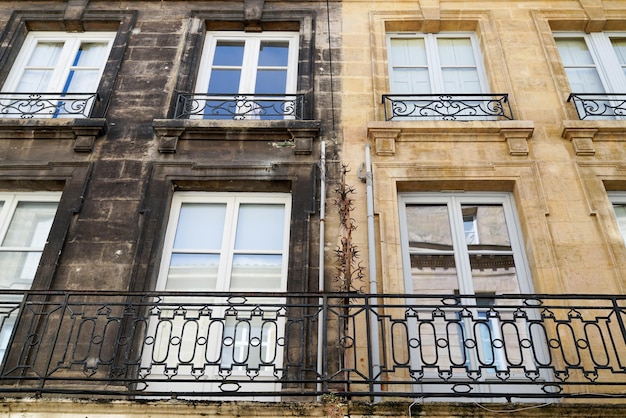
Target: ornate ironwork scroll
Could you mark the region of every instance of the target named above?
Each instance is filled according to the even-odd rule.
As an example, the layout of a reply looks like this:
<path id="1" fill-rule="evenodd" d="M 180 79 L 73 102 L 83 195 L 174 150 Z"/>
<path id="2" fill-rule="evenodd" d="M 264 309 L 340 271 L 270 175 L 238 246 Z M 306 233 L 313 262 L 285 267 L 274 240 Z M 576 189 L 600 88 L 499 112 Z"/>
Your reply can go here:
<path id="1" fill-rule="evenodd" d="M 117 292 L 30 292 L 6 291 L 0 293 L 0 321 L 2 336 L 12 336 L 6 347 L 0 379 L 0 393 L 58 393 L 150 398 L 169 397 L 215 399 L 249 398 L 263 400 L 318 396 L 331 391 L 341 396 L 454 398 L 549 399 L 564 397 L 593 398 L 607 394 L 623 398 L 626 387 L 626 297 L 595 295 L 487 295 L 366 295 L 355 293 L 285 294 L 242 294 L 171 292 L 141 294 Z M 373 364 L 371 345 L 380 344 L 381 363 Z M 317 333 L 319 321 L 323 321 L 322 334 Z M 322 340 L 320 353 L 315 341 Z"/>
<path id="2" fill-rule="evenodd" d="M 217 95 L 199 94 L 179 94 L 174 117 L 178 119 L 189 118 L 245 120 L 302 119 L 303 113 L 304 95 L 300 94 L 288 95 L 276 95 L 266 94 L 262 95 L 244 94 L 231 95 L 221 94 Z"/>
<path id="3" fill-rule="evenodd" d="M 98 97 L 97 93 L 0 93 L 0 117 L 28 119 L 33 118 L 85 118 L 89 117 L 94 104 Z"/>
<path id="4" fill-rule="evenodd" d="M 616 119 L 626 117 L 626 94 L 613 94 L 601 93 L 597 94 L 577 93 L 571 93 L 566 101 L 573 103 L 581 120 L 590 119 Z"/>
<path id="5" fill-rule="evenodd" d="M 513 119 L 507 94 L 495 94 L 491 95 L 473 94 L 424 94 L 408 95 L 383 95 L 382 100 L 385 110 L 385 120 L 458 120 L 462 121 L 477 120 Z"/>

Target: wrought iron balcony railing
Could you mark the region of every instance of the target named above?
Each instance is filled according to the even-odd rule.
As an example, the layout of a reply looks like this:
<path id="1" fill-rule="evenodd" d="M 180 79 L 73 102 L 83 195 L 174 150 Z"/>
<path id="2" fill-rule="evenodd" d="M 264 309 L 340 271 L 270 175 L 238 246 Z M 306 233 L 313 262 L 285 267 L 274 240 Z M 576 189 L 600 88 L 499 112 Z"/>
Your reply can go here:
<path id="1" fill-rule="evenodd" d="M 339 294 L 275 294 L 68 292 L 6 292 L 0 293 L 0 336 L 12 336 L 6 347 L 0 379 L 0 393 L 6 395 L 48 393 L 133 398 L 172 397 L 176 398 L 286 400 L 334 392 L 345 397 L 436 397 L 457 400 L 464 398 L 528 398 L 551 399 L 568 397 L 589 398 L 607 396 L 626 397 L 626 297 L 597 296 L 516 295 L 484 297 L 451 295 L 436 296 Z"/>
<path id="2" fill-rule="evenodd" d="M 571 93 L 566 101 L 573 102 L 576 109 L 580 120 L 591 119 L 620 119 L 626 117 L 626 94 L 600 93 L 596 94 L 586 93 Z"/>
<path id="3" fill-rule="evenodd" d="M 508 94 L 413 94 L 397 95 L 383 95 L 382 100 L 385 110 L 385 120 L 457 120 L 461 121 L 482 120 L 513 119 L 512 113 L 508 99 Z"/>
<path id="4" fill-rule="evenodd" d="M 38 118 L 86 118 L 90 116 L 94 104 L 99 98 L 98 93 L 0 93 L 0 118 L 19 118 L 23 119 Z"/>
<path id="5" fill-rule="evenodd" d="M 264 94 L 260 95 L 250 94 L 178 94 L 174 119 L 194 118 L 232 120 L 260 120 L 303 119 L 304 101 L 304 95 L 300 94 Z"/>

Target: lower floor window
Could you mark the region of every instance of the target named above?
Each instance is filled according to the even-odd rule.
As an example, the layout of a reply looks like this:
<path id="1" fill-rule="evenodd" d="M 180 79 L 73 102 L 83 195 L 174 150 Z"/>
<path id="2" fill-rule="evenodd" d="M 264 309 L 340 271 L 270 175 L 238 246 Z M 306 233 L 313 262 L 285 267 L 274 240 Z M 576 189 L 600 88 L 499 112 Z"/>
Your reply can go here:
<path id="1" fill-rule="evenodd" d="M 174 194 L 164 245 L 163 257 L 157 286 L 158 290 L 194 292 L 195 296 L 168 294 L 159 305 L 160 311 L 151 317 L 142 358 L 142 371 L 153 377 L 195 376 L 201 384 L 194 389 L 205 391 L 233 390 L 243 383 L 228 386 L 228 379 L 261 378 L 275 376 L 282 363 L 284 337 L 285 311 L 280 307 L 284 300 L 279 296 L 263 295 L 268 292 L 282 292 L 286 291 L 291 213 L 291 195 L 287 193 L 229 193 L 182 192 Z M 233 297 L 232 292 L 252 292 L 259 296 Z M 218 292 L 202 296 L 203 292 Z"/>
<path id="2" fill-rule="evenodd" d="M 17 289 L 29 289 L 35 276 L 39 263 L 40 258 L 47 240 L 57 208 L 61 193 L 49 192 L 44 193 L 28 192 L 20 193 L 0 193 L 0 290 Z M 18 313 L 19 296 L 6 294 L 1 296 L 0 305 L 0 360 L 3 358 L 13 330 Z"/>
<path id="3" fill-rule="evenodd" d="M 451 375 L 472 373 L 487 380 L 495 378 L 497 373 L 518 374 L 522 377 L 529 370 L 536 370 L 538 348 L 529 346 L 528 340 L 541 346 L 541 338 L 530 338 L 532 318 L 522 318 L 513 308 L 522 302 L 518 299 L 497 296 L 533 293 L 512 196 L 507 193 L 407 193 L 399 195 L 404 278 L 407 293 L 415 295 L 415 308 L 414 329 L 409 331 L 415 347 L 409 347 L 414 368 L 435 374 L 447 369 Z"/>

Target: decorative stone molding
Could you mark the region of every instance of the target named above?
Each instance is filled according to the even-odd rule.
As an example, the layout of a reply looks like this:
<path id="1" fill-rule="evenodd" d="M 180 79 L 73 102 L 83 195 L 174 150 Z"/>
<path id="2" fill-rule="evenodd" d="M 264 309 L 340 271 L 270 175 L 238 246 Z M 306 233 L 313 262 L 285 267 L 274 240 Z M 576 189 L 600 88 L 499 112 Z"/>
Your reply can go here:
<path id="1" fill-rule="evenodd" d="M 175 153 L 179 140 L 211 140 L 234 141 L 249 141 L 254 140 L 271 142 L 283 146 L 293 147 L 295 155 L 311 155 L 313 148 L 313 141 L 320 135 L 320 121 L 312 120 L 279 120 L 263 121 L 253 120 L 231 121 L 173 119 L 155 119 L 153 123 L 153 129 L 159 141 L 158 149 L 162 153 Z"/>
<path id="2" fill-rule="evenodd" d="M 586 24 L 585 30 L 587 33 L 594 32 L 598 32 L 603 30 L 607 20 L 606 17 L 605 10 L 602 4 L 602 0 L 579 0 L 580 4 L 589 18 Z"/>
<path id="3" fill-rule="evenodd" d="M 384 128 L 368 127 L 368 135 L 375 144 L 375 151 L 377 155 L 395 155 L 395 142 L 399 137 L 402 129 L 390 129 Z"/>
<path id="4" fill-rule="evenodd" d="M 394 156 L 397 142 L 425 142 L 429 141 L 446 142 L 471 142 L 475 141 L 488 142 L 498 142 L 505 140 L 509 148 L 509 154 L 513 156 L 527 156 L 529 152 L 528 142 L 534 130 L 534 125 L 532 121 L 473 121 L 469 122 L 447 121 L 422 121 L 412 122 L 372 122 L 368 124 L 368 136 L 374 142 L 376 155 L 386 156 Z"/>
<path id="5" fill-rule="evenodd" d="M 530 127 L 524 129 L 520 128 L 503 128 L 500 133 L 503 136 L 507 143 L 509 148 L 509 154 L 513 156 L 527 156 L 529 152 L 528 142 L 533 132 L 534 128 Z"/>
<path id="6" fill-rule="evenodd" d="M 48 140 L 74 140 L 74 150 L 77 152 L 91 152 L 97 138 L 103 136 L 108 130 L 108 125 L 106 119 L 102 118 L 74 119 L 66 118 L 68 119 L 0 119 L 0 139 L 25 139 Z"/>
<path id="7" fill-rule="evenodd" d="M 82 20 L 85 10 L 90 0 L 68 0 L 64 15 L 64 22 L 65 28 L 67 32 L 84 32 L 85 30 Z"/>
<path id="8" fill-rule="evenodd" d="M 106 133 L 108 129 L 106 119 L 75 119 L 72 129 L 75 136 L 75 141 L 74 150 L 77 152 L 91 152 L 95 143 L 96 138 L 100 137 Z"/>
<path id="9" fill-rule="evenodd" d="M 597 129 L 587 128 L 572 128 L 564 127 L 562 135 L 563 138 L 571 142 L 572 145 L 577 156 L 591 156 L 595 155 L 595 149 L 593 143 L 593 138 L 598 131 Z"/>
<path id="10" fill-rule="evenodd" d="M 571 142 L 577 156 L 590 156 L 595 155 L 596 142 L 626 142 L 626 121 L 618 120 L 564 120 L 563 123 L 562 137 Z"/>

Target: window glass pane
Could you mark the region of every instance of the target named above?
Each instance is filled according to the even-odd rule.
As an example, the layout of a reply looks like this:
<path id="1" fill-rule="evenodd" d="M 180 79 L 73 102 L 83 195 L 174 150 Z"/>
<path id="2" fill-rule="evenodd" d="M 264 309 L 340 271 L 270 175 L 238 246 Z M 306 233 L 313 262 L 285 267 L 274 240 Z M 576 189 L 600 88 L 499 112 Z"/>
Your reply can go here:
<path id="1" fill-rule="evenodd" d="M 29 93 L 40 92 L 44 92 L 46 91 L 52 75 L 52 70 L 25 70 L 16 88 L 16 92 Z"/>
<path id="2" fill-rule="evenodd" d="M 458 289 L 455 260 L 453 251 L 448 209 L 447 205 L 427 205 L 407 204 L 406 209 L 406 216 L 409 244 L 409 251 L 412 282 L 413 287 L 411 291 L 419 294 L 438 293 L 451 293 Z"/>
<path id="3" fill-rule="evenodd" d="M 239 88 L 241 75 L 241 70 L 212 69 L 211 76 L 209 83 L 208 90 L 208 94 L 235 94 L 239 92 Z M 245 94 L 249 92 L 241 92 Z"/>
<path id="4" fill-rule="evenodd" d="M 240 254 L 234 256 L 231 279 L 230 290 L 279 290 L 281 285 L 282 255 L 244 255 Z"/>
<path id="5" fill-rule="evenodd" d="M 472 286 L 475 293 L 492 293 L 496 294 L 511 293 L 519 293 L 520 289 L 516 270 L 503 205 L 461 205 L 463 213 L 475 212 L 477 239 L 472 243 L 468 243 L 469 256 L 473 282 Z"/>
<path id="6" fill-rule="evenodd" d="M 408 39 L 398 38 L 393 38 L 390 40 L 391 48 L 391 57 L 390 57 L 393 67 L 427 66 L 425 42 L 423 38 L 412 38 Z"/>
<path id="7" fill-rule="evenodd" d="M 2 245 L 4 247 L 23 247 L 42 248 L 46 241 L 57 207 L 57 202 L 20 202 L 17 207 L 13 216 L 8 230 Z"/>
<path id="8" fill-rule="evenodd" d="M 626 243 L 626 204 L 614 204 L 613 207 L 619 229 L 624 240 Z"/>
<path id="9" fill-rule="evenodd" d="M 218 270 L 220 258 L 219 254 L 178 254 L 172 254 L 165 290 L 172 290 L 189 291 L 187 290 L 208 291 L 215 290 L 217 281 Z"/>
<path id="10" fill-rule="evenodd" d="M 0 288 L 7 289 L 29 289 L 35 275 L 42 252 L 9 251 L 11 252 L 0 252 Z"/>
<path id="11" fill-rule="evenodd" d="M 439 59 L 442 66 L 475 66 L 476 64 L 473 50 L 470 38 L 438 38 L 437 42 L 439 54 Z"/>
<path id="12" fill-rule="evenodd" d="M 583 38 L 557 38 L 556 43 L 564 66 L 579 66 L 583 65 L 587 66 L 591 65 L 595 65 L 592 57 Z"/>
<path id="13" fill-rule="evenodd" d="M 84 70 L 80 71 L 72 70 L 70 72 L 65 86 L 62 92 L 77 93 L 91 93 L 96 92 L 99 81 L 100 70 Z"/>
<path id="14" fill-rule="evenodd" d="M 427 69 L 407 68 L 394 68 L 393 79 L 393 83 L 391 87 L 391 94 L 427 94 L 431 93 L 430 80 L 429 74 Z"/>
<path id="15" fill-rule="evenodd" d="M 226 204 L 213 203 L 182 203 L 174 243 L 174 249 L 189 249 L 218 250 L 221 248 L 226 212 Z"/>
<path id="16" fill-rule="evenodd" d="M 57 63 L 64 44 L 63 42 L 39 42 L 33 52 L 27 65 L 29 67 L 54 67 Z"/>
<path id="17" fill-rule="evenodd" d="M 282 250 L 284 245 L 283 241 L 284 235 L 285 209 L 284 205 L 270 204 L 242 204 L 239 208 L 239 212 L 235 246 L 235 250 Z"/>
<path id="18" fill-rule="evenodd" d="M 445 93 L 457 93 L 476 94 L 481 93 L 481 88 L 477 68 L 449 68 L 447 69 L 442 69 L 443 88 Z"/>
<path id="19" fill-rule="evenodd" d="M 255 88 L 255 94 L 282 94 L 286 93 L 287 70 L 258 70 Z"/>
<path id="20" fill-rule="evenodd" d="M 217 42 L 213 62 L 213 66 L 241 66 L 243 62 L 244 48 L 244 41 L 227 41 L 221 40 Z"/>
<path id="21" fill-rule="evenodd" d="M 476 227 L 476 235 L 471 242 L 476 244 L 478 249 L 485 249 L 497 251 L 503 250 L 510 251 L 511 247 L 506 223 L 504 213 L 504 209 L 502 205 L 462 205 L 461 207 L 465 221 L 467 214 L 474 213 L 474 220 Z M 468 247 L 472 249 L 473 245 Z"/>
<path id="22" fill-rule="evenodd" d="M 285 41 L 262 41 L 260 46 L 258 66 L 279 66 L 286 67 L 288 64 L 289 42 Z"/>
<path id="23" fill-rule="evenodd" d="M 107 57 L 108 49 L 108 44 L 100 42 L 96 43 L 92 42 L 83 42 L 78 51 L 73 65 L 80 67 L 101 67 L 104 63 Z"/>
<path id="24" fill-rule="evenodd" d="M 579 93 L 601 93 L 605 91 L 597 71 L 595 68 L 566 68 L 566 72 L 572 92 Z"/>
<path id="25" fill-rule="evenodd" d="M 622 67 L 622 71 L 626 74 L 626 38 L 611 38 L 611 42 L 612 44 L 620 64 Z"/>

